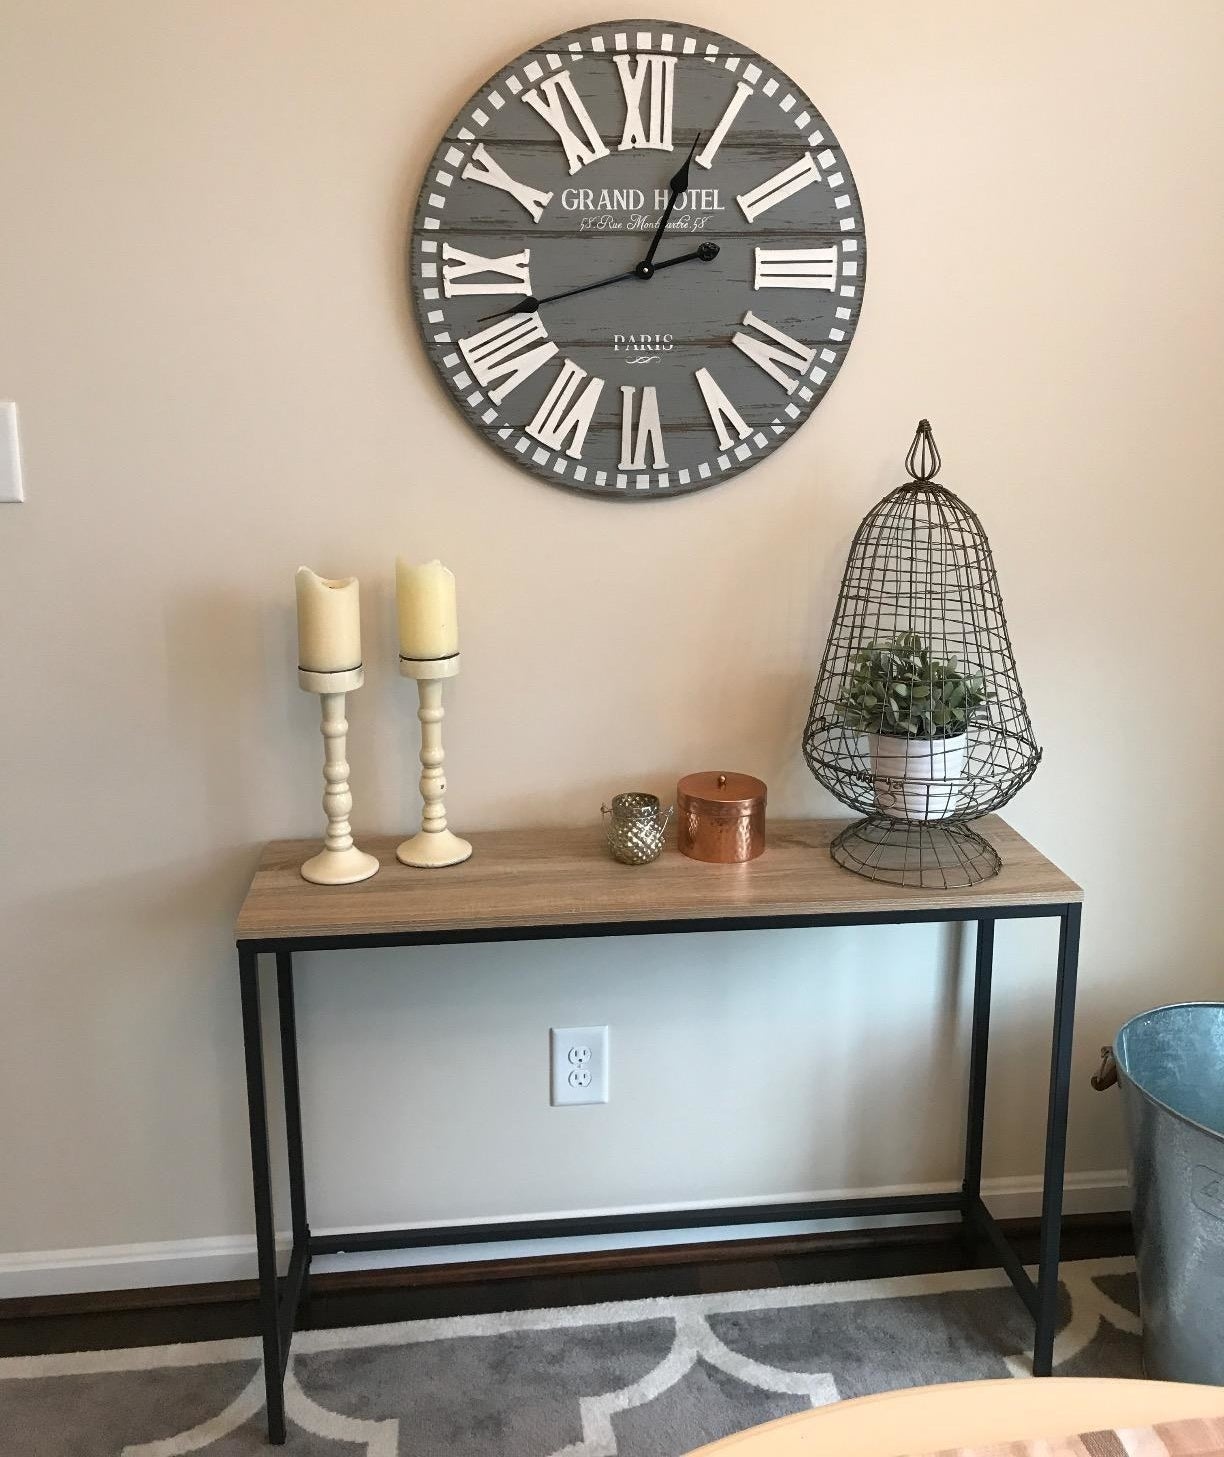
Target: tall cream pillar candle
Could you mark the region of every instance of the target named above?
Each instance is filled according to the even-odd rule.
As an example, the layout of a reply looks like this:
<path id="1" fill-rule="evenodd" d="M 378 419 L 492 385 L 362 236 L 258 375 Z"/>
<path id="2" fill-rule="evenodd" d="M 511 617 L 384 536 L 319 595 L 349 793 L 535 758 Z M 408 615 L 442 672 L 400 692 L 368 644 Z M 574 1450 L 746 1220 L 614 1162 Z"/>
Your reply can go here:
<path id="1" fill-rule="evenodd" d="M 298 665 L 300 669 L 318 673 L 351 671 L 362 665 L 359 606 L 359 585 L 356 578 L 324 579 L 306 567 L 300 567 L 296 574 L 296 586 L 299 648 Z"/>
<path id="2" fill-rule="evenodd" d="M 400 646 L 400 657 L 412 660 L 435 660 L 454 656 L 459 650 L 457 620 L 455 579 L 452 573 L 437 560 L 413 567 L 401 557 L 396 562 L 397 597 Z"/>

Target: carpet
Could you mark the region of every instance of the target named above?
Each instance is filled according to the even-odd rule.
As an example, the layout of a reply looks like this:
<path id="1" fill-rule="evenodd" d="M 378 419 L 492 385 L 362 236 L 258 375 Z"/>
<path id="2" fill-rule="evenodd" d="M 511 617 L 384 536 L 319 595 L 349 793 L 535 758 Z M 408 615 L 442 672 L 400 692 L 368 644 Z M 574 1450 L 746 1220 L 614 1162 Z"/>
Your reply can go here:
<path id="1" fill-rule="evenodd" d="M 674 1457 L 731 1432 L 816 1405 L 887 1389 L 945 1381 L 1028 1375 L 1032 1325 L 1001 1270 L 971 1270 L 890 1279 L 732 1292 L 298 1333 L 287 1380 L 289 1452 L 299 1457 Z M 258 1343 L 242 1340 L 0 1360 L 0 1450 L 8 1457 L 244 1457 L 265 1452 Z M 1071 1262 L 1063 1265 L 1056 1371 L 1062 1375 L 1140 1376 L 1138 1295 L 1131 1258 Z"/>

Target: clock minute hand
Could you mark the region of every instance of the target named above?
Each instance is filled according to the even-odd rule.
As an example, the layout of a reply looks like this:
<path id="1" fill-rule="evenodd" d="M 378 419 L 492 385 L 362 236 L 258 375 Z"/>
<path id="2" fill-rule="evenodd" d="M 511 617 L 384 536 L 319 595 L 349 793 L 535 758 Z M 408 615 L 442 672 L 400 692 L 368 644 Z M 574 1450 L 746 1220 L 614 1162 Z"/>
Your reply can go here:
<path id="1" fill-rule="evenodd" d="M 600 281 L 545 297 L 536 301 L 536 307 L 587 292 L 629 279 L 641 278 L 640 271 L 636 268 Z M 652 274 L 669 267 L 696 259 L 710 261 L 719 254 L 718 244 L 706 242 L 693 251 L 666 260 L 653 267 Z"/>
<path id="2" fill-rule="evenodd" d="M 658 248 L 679 196 L 689 188 L 689 168 L 701 135 L 700 131 L 694 138 L 687 157 L 682 165 L 673 176 L 670 183 L 670 197 L 644 260 L 640 263 L 635 271 L 639 277 L 648 279 L 651 275 L 653 258 Z"/>
<path id="3" fill-rule="evenodd" d="M 534 313 L 543 305 L 588 292 L 623 281 L 642 277 L 638 267 L 595 282 L 540 298 L 528 296 L 512 307 L 479 317 L 478 322 L 504 317 L 509 315 Z M 696 259 L 709 262 L 719 255 L 719 246 L 712 242 L 705 242 L 691 252 L 663 261 L 651 269 L 652 274 L 669 267 Z"/>
<path id="4" fill-rule="evenodd" d="M 604 287 L 636 276 L 636 272 L 631 270 L 595 282 L 540 298 L 528 296 L 512 307 L 479 317 L 477 322 L 504 317 L 509 315 L 534 313 L 544 304 L 553 302 Z"/>
<path id="5" fill-rule="evenodd" d="M 538 300 L 538 305 L 549 303 L 580 294 L 631 278 L 635 277 L 635 272 L 629 270 L 593 283 L 553 294 Z"/>

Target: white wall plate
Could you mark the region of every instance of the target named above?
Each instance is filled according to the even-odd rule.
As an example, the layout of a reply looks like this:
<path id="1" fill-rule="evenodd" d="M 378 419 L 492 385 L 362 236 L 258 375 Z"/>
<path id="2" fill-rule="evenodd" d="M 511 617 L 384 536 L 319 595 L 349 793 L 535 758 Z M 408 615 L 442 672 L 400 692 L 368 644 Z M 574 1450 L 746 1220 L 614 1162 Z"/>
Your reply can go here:
<path id="1" fill-rule="evenodd" d="M 608 1103 L 608 1027 L 550 1028 L 551 1102 L 553 1106 Z"/>

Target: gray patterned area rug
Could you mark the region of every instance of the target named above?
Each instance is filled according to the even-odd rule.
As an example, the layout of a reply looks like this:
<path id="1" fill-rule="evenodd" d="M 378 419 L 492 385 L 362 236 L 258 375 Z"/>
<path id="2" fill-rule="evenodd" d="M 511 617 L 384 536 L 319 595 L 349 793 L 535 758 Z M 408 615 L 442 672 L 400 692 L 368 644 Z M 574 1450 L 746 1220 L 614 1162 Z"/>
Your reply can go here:
<path id="1" fill-rule="evenodd" d="M 883 1390 L 950 1380 L 1027 1375 L 1031 1323 L 1001 1271 L 974 1271 L 681 1297 L 298 1333 L 287 1382 L 290 1452 L 299 1457 L 673 1457 L 740 1429 L 813 1406 Z M 0 1360 L 0 1449 L 6 1457 L 173 1457 L 196 1452 L 229 1457 L 265 1452 L 258 1343 L 232 1341 Z M 1133 1260 L 1118 1258 L 1064 1264 L 1056 1368 L 1063 1375 L 1140 1376 L 1138 1308 Z"/>

